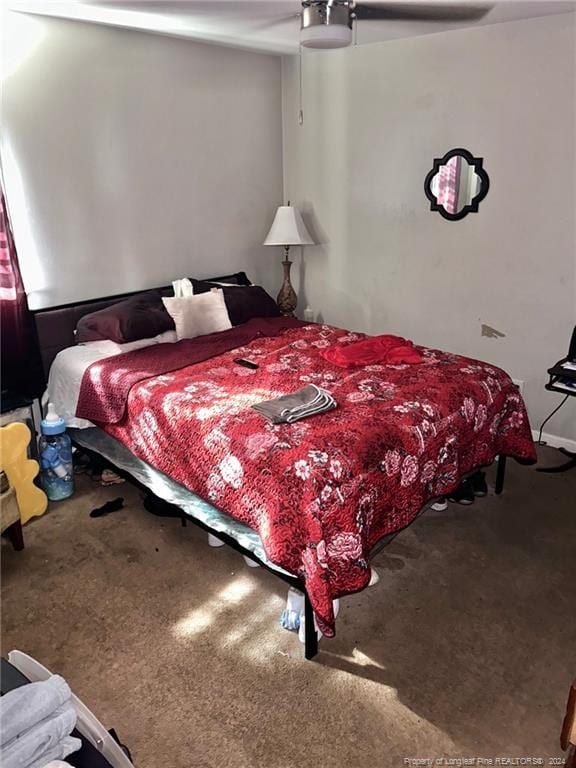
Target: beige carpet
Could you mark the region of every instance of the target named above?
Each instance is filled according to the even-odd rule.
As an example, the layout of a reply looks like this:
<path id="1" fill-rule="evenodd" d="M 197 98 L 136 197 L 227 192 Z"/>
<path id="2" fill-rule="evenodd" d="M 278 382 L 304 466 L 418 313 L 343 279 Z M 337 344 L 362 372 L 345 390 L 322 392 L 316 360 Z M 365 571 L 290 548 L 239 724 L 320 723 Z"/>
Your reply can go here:
<path id="1" fill-rule="evenodd" d="M 205 534 L 192 525 L 182 529 L 179 520 L 154 518 L 142 509 L 140 492 L 127 485 L 104 490 L 86 478 L 80 478 L 76 495 L 25 527 L 26 550 L 18 554 L 2 541 L 2 652 L 18 647 L 65 677 L 80 697 L 131 746 L 136 766 L 158 768 L 292 768 L 404 766 L 404 757 L 559 756 L 558 737 L 569 685 L 576 673 L 576 472 L 548 476 L 510 462 L 505 494 L 478 501 L 470 508 L 453 505 L 444 513 L 428 511 L 374 560 L 382 576 L 378 586 L 344 600 L 335 640 L 323 640 L 317 662 L 305 662 L 296 636 L 277 626 L 287 587 L 263 569 L 248 569 L 234 550 L 208 548 Z M 127 508 L 102 519 L 89 518 L 89 509 L 119 495 L 125 496 Z M 549 449 L 542 452 L 542 463 L 558 463 L 558 455 Z"/>

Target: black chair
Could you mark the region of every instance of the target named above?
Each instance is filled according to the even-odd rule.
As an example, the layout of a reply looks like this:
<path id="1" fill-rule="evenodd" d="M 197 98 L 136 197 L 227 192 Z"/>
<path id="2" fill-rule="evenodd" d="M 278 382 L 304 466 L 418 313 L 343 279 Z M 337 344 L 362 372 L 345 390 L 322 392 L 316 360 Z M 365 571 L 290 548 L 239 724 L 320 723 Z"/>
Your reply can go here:
<path id="1" fill-rule="evenodd" d="M 576 325 L 573 331 L 567 356 L 556 363 L 552 368 L 548 369 L 549 380 L 545 387 L 547 390 L 565 395 L 564 399 L 560 404 L 547 418 L 543 423 L 541 427 L 541 433 L 544 426 L 548 421 L 566 401 L 570 397 L 576 397 Z M 557 449 L 570 460 L 556 467 L 540 468 L 536 471 L 551 473 L 563 472 L 576 467 L 576 453 L 562 447 Z"/>

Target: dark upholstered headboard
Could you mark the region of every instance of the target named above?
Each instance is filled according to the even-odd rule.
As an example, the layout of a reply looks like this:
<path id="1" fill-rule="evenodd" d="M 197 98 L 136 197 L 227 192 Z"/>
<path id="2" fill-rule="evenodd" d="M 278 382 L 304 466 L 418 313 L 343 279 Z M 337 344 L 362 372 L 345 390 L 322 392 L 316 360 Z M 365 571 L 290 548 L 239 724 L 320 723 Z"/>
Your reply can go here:
<path id="1" fill-rule="evenodd" d="M 75 344 L 74 332 L 79 319 L 85 315 L 112 305 L 132 296 L 142 292 L 147 289 L 101 298 L 92 299 L 33 311 L 39 349 L 45 381 L 47 381 L 50 366 L 57 354 L 62 350 Z M 236 281 L 240 284 L 250 285 L 250 281 L 244 271 L 230 275 L 213 278 L 205 278 L 213 281 L 230 282 Z M 164 295 L 168 296 L 173 294 L 172 285 L 156 289 Z"/>
<path id="2" fill-rule="evenodd" d="M 79 319 L 85 315 L 107 307 L 143 291 L 137 291 L 110 297 L 90 300 L 33 311 L 38 342 L 45 381 L 47 381 L 50 366 L 57 354 L 62 350 L 75 344 L 74 332 Z M 172 289 L 164 288 L 165 295 L 171 295 Z"/>

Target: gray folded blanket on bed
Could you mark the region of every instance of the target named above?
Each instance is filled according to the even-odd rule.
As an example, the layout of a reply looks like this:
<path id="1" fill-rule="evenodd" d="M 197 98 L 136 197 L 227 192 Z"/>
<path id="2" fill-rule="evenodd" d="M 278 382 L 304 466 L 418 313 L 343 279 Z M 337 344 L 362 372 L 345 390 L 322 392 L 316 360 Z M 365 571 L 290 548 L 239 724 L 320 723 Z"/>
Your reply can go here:
<path id="1" fill-rule="evenodd" d="M 258 412 L 271 422 L 275 424 L 292 423 L 304 418 L 323 413 L 336 408 L 337 404 L 332 396 L 326 391 L 311 383 L 293 393 L 270 400 L 261 402 L 251 406 Z"/>

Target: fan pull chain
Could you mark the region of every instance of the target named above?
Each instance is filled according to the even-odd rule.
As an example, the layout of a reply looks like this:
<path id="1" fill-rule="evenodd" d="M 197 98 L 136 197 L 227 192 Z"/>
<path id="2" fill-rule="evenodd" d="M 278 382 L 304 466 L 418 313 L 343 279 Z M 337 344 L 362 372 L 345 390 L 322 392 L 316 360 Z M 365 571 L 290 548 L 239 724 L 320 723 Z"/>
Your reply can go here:
<path id="1" fill-rule="evenodd" d="M 299 105 L 298 122 L 301 127 L 304 121 L 303 106 L 303 85 L 302 62 L 303 62 L 302 55 L 302 44 L 299 47 L 299 58 L 298 62 L 299 78 Z"/>

